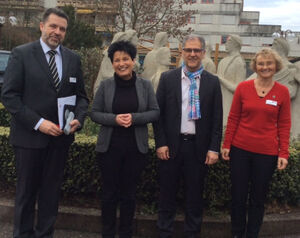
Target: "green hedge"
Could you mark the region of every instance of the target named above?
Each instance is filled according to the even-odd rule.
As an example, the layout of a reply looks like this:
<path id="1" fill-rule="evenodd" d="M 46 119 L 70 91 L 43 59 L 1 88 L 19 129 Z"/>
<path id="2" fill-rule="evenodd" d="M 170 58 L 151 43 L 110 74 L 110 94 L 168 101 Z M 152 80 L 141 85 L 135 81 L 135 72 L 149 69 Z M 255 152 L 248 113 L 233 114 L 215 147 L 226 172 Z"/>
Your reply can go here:
<path id="1" fill-rule="evenodd" d="M 7 110 L 5 109 L 2 103 L 0 103 L 0 126 L 5 127 L 11 126 L 10 125 L 10 119 L 11 117 Z"/>
<path id="2" fill-rule="evenodd" d="M 87 136 L 82 134 L 78 134 L 75 141 L 70 148 L 70 155 L 66 165 L 65 178 L 62 188 L 64 193 L 71 196 L 78 194 L 88 195 L 98 193 L 101 189 L 99 181 L 101 180 L 95 158 L 95 154 L 94 150 L 96 141 L 96 136 Z M 287 169 L 283 171 L 276 171 L 273 178 L 270 191 L 268 195 L 269 202 L 275 202 L 287 204 L 297 204 L 300 199 L 300 142 L 294 142 L 290 149 L 291 153 Z M 220 161 L 215 165 L 211 166 L 206 181 L 205 198 L 207 207 L 212 211 L 229 207 L 230 199 L 230 186 L 229 167 L 228 162 Z M 157 159 L 155 155 L 154 146 L 154 141 L 150 138 L 150 143 L 149 162 L 141 178 L 137 194 L 138 200 L 143 203 L 155 208 L 157 204 L 159 190 L 157 180 Z M 8 137 L 9 129 L 5 127 L 0 127 L 0 144 L 1 148 L 0 161 L 0 180 L 14 187 L 15 177 L 15 172 L 13 154 L 12 149 L 8 142 Z M 182 197 L 182 190 L 178 200 L 181 205 Z"/>

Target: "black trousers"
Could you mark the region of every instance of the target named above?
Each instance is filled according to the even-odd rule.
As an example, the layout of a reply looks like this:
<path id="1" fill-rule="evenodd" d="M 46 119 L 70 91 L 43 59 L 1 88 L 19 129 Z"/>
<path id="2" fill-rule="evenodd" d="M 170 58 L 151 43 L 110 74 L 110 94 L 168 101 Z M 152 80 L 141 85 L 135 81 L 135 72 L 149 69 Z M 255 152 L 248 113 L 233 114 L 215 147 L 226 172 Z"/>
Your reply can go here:
<path id="1" fill-rule="evenodd" d="M 269 185 L 273 174 L 277 164 L 277 156 L 266 155 L 254 153 L 240 149 L 232 145 L 230 153 L 230 165 L 232 189 L 232 209 L 231 213 L 232 233 L 234 235 L 242 236 L 246 233 L 246 238 L 254 238 L 258 237 L 259 231 L 263 221 L 264 211 L 264 204 Z M 249 198 L 248 211 L 248 223 L 246 222 L 247 206 L 247 201 Z"/>
<path id="2" fill-rule="evenodd" d="M 171 158 L 166 161 L 161 160 L 159 164 L 159 176 L 160 192 L 159 203 L 158 220 L 157 224 L 161 238 L 167 238 L 172 237 L 174 219 L 176 215 L 176 196 L 179 188 L 180 180 L 183 176 L 184 181 L 186 205 L 184 230 L 187 237 L 192 238 L 198 237 L 201 227 L 203 207 L 203 195 L 204 181 L 207 171 L 207 167 L 204 163 L 204 161 L 200 161 L 196 156 L 196 145 L 194 140 L 185 140 L 181 139 L 179 152 L 175 158 Z"/>
<path id="3" fill-rule="evenodd" d="M 130 137 L 126 139 L 126 138 L 112 138 L 109 149 L 106 153 L 100 153 L 97 155 L 101 173 L 102 183 L 102 201 L 101 205 L 102 213 L 102 238 L 114 238 L 116 234 L 116 215 L 118 204 L 120 207 L 120 216 L 118 232 L 120 238 L 128 238 L 132 237 L 133 229 L 133 220 L 135 212 L 136 202 L 136 194 L 137 184 L 142 171 L 146 164 L 146 155 L 139 152 L 134 138 Z"/>
<path id="4" fill-rule="evenodd" d="M 60 188 L 63 178 L 65 163 L 68 153 L 69 146 L 64 146 L 58 147 L 50 144 L 48 147 L 41 149 L 30 149 L 18 147 L 14 147 L 16 161 L 17 181 L 15 205 L 14 225 L 13 238 L 48 238 L 53 237 L 54 228 L 53 227 L 57 216 L 60 193 Z M 36 227 L 34 226 L 35 214 L 35 207 L 36 201 L 38 206 L 37 219 Z"/>

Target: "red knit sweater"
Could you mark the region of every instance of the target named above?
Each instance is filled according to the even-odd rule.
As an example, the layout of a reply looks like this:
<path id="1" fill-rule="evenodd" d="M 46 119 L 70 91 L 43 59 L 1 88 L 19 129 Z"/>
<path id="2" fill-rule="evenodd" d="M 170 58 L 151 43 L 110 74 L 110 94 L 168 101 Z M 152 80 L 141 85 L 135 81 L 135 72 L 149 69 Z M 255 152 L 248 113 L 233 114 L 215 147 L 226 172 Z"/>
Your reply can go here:
<path id="1" fill-rule="evenodd" d="M 287 88 L 276 81 L 273 87 L 266 96 L 262 98 L 258 96 L 254 84 L 254 80 L 249 80 L 240 83 L 236 89 L 228 118 L 228 120 L 223 147 L 229 149 L 231 145 L 251 152 L 270 155 L 276 155 L 288 159 L 289 154 L 288 150 L 291 124 L 290 99 L 289 92 Z"/>

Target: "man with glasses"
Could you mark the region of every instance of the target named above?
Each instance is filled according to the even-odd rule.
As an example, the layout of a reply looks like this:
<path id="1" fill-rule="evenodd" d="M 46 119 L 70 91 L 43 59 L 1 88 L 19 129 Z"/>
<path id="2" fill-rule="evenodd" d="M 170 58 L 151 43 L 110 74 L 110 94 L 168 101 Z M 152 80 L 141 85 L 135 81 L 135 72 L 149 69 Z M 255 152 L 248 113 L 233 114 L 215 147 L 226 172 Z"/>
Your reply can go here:
<path id="1" fill-rule="evenodd" d="M 160 238 L 167 238 L 172 237 L 173 223 L 176 213 L 176 195 L 181 177 L 183 177 L 184 181 L 186 205 L 184 231 L 187 238 L 195 238 L 199 236 L 202 219 L 204 178 L 207 172 L 207 167 L 217 162 L 219 155 L 220 145 L 222 134 L 222 98 L 220 86 L 218 78 L 203 69 L 202 61 L 205 55 L 205 42 L 203 38 L 198 36 L 189 36 L 185 39 L 182 55 L 183 59 L 183 63 L 182 67 L 163 73 L 161 76 L 157 91 L 157 98 L 160 108 L 160 118 L 158 122 L 154 124 L 154 128 L 157 151 L 157 155 L 160 160 L 159 164 L 160 190 L 158 220 L 157 224 L 159 229 Z"/>

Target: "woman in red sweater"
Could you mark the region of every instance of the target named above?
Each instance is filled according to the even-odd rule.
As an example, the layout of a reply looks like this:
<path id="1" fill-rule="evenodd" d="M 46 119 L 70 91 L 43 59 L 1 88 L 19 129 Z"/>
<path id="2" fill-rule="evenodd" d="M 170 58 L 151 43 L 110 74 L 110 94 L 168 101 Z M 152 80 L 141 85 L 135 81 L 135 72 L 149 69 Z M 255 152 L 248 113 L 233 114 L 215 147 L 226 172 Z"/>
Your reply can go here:
<path id="1" fill-rule="evenodd" d="M 274 51 L 270 49 L 262 49 L 255 56 L 251 64 L 252 69 L 257 73 L 257 78 L 240 83 L 236 89 L 228 119 L 222 153 L 224 160 L 230 160 L 231 179 L 232 187 L 232 208 L 231 212 L 232 234 L 235 238 L 244 237 L 245 233 L 247 238 L 257 238 L 263 220 L 264 210 L 264 203 L 269 184 L 276 167 L 280 170 L 285 169 L 288 163 L 288 155 L 289 139 L 291 123 L 290 102 L 289 92 L 287 88 L 273 80 L 274 74 L 282 69 L 282 62 L 280 56 Z M 248 223 L 246 222 L 247 204 L 248 195 L 249 195 L 248 216 Z"/>

